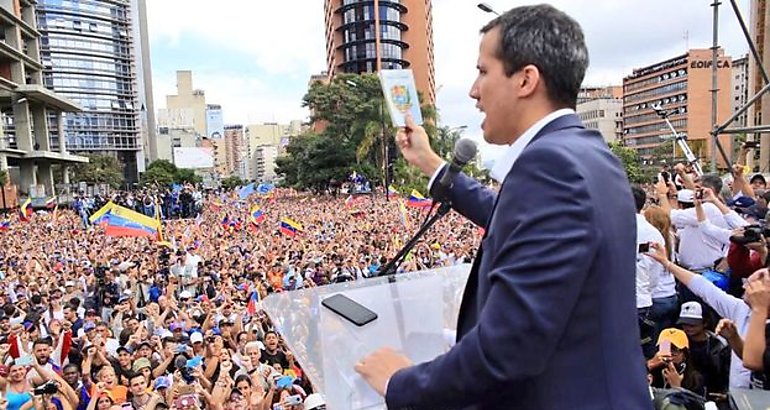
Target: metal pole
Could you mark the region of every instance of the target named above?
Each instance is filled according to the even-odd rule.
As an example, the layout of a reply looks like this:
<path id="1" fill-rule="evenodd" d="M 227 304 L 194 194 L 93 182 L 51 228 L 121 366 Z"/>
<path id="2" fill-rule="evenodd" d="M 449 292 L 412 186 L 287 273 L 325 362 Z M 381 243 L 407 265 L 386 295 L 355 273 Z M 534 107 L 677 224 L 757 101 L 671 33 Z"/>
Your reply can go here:
<path id="1" fill-rule="evenodd" d="M 712 59 L 712 85 L 711 90 L 712 96 L 711 119 L 712 128 L 715 132 L 712 133 L 711 159 L 711 164 L 710 168 L 711 172 L 716 172 L 717 168 L 717 145 L 719 144 L 717 131 L 718 126 L 717 122 L 718 94 L 718 48 L 719 50 L 718 39 L 719 5 L 721 4 L 718 0 L 714 0 L 711 6 L 713 7 L 713 26 Z"/>
<path id="2" fill-rule="evenodd" d="M 770 78 L 763 64 L 762 59 L 757 50 L 751 37 L 750 32 L 747 27 L 737 4 L 736 0 L 730 0 L 730 2 L 748 45 L 751 52 L 756 62 L 762 76 L 766 84 L 770 82 Z"/>
<path id="3" fill-rule="evenodd" d="M 388 163 L 389 156 L 389 143 L 388 139 L 386 135 L 386 130 L 384 114 L 384 98 L 380 105 L 380 116 L 382 133 L 383 153 L 383 161 L 384 181 L 385 195 L 386 201 L 389 201 L 389 185 L 390 181 L 388 175 L 389 177 L 389 161 Z"/>

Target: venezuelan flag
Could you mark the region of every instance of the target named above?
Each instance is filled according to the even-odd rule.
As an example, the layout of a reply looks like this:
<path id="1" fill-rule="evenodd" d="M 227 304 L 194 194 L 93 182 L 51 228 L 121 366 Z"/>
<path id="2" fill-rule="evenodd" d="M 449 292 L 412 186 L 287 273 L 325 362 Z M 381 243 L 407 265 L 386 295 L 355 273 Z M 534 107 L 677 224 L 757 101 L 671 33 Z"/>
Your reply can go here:
<path id="1" fill-rule="evenodd" d="M 30 221 L 33 214 L 33 209 L 31 203 L 31 199 L 27 198 L 24 202 L 19 209 L 19 214 L 20 220 L 27 222 Z"/>
<path id="2" fill-rule="evenodd" d="M 93 224 L 99 224 L 105 220 L 106 220 L 105 216 L 109 214 L 113 208 L 118 206 L 111 201 L 110 201 L 102 207 L 89 217 L 89 221 Z"/>
<path id="3" fill-rule="evenodd" d="M 257 224 L 262 223 L 266 219 L 266 215 L 264 213 L 258 205 L 254 205 L 250 211 L 250 222 L 253 224 Z"/>
<path id="4" fill-rule="evenodd" d="M 147 226 L 124 217 L 113 214 L 109 214 L 104 217 L 105 225 L 105 233 L 107 236 L 128 237 L 157 237 L 158 233 L 157 228 Z"/>
<path id="5" fill-rule="evenodd" d="M 44 205 L 46 209 L 53 209 L 57 204 L 57 198 L 56 196 L 52 196 L 45 201 L 45 205 Z"/>
<path id="6" fill-rule="evenodd" d="M 284 234 L 288 236 L 295 236 L 299 232 L 303 231 L 302 225 L 295 221 L 289 218 L 281 218 L 280 223 L 280 231 Z"/>
<path id="7" fill-rule="evenodd" d="M 412 207 L 419 208 L 432 207 L 432 200 L 425 198 L 421 193 L 416 190 L 412 190 L 412 191 L 408 199 L 407 206 Z"/>
<path id="8" fill-rule="evenodd" d="M 99 220 L 105 224 L 105 234 L 108 236 L 134 237 L 152 237 L 159 238 L 160 222 L 156 219 L 139 213 L 121 206 L 113 204 L 112 210 L 99 217 Z"/>
<path id="9" fill-rule="evenodd" d="M 401 221 L 402 224 L 406 227 L 408 226 L 409 218 L 408 213 L 403 200 L 399 200 L 398 203 L 399 210 L 399 214 Z"/>
<path id="10" fill-rule="evenodd" d="M 8 231 L 10 227 L 10 221 L 4 221 L 0 222 L 0 231 Z"/>
<path id="11" fill-rule="evenodd" d="M 392 186 L 394 185 L 389 185 L 387 189 L 388 189 L 388 194 L 392 196 L 394 195 L 398 195 L 400 193 Z"/>
<path id="12" fill-rule="evenodd" d="M 257 310 L 257 306 L 260 299 L 259 293 L 257 289 L 256 289 L 251 293 L 247 306 L 247 311 L 249 315 L 253 316 L 256 314 Z"/>

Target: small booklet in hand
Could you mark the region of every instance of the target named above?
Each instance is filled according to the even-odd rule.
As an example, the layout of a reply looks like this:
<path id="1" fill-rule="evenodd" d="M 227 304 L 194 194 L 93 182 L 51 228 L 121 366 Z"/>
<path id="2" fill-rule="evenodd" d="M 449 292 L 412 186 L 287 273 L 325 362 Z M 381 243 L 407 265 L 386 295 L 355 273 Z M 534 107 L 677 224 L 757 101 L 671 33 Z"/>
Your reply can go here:
<path id="1" fill-rule="evenodd" d="M 380 78 L 384 95 L 394 126 L 399 127 L 405 127 L 405 115 L 409 113 L 417 125 L 421 125 L 423 121 L 420 108 L 420 104 L 413 74 L 412 69 L 396 69 L 392 70 L 380 70 Z"/>

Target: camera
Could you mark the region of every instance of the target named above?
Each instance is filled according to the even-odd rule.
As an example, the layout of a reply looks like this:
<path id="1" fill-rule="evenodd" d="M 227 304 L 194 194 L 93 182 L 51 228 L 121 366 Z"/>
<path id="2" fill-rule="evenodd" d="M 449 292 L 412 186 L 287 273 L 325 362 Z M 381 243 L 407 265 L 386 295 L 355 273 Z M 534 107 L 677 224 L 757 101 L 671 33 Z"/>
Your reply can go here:
<path id="1" fill-rule="evenodd" d="M 55 381 L 49 381 L 44 384 L 34 389 L 34 395 L 40 396 L 41 395 L 51 395 L 55 394 L 59 391 L 58 386 Z"/>
<path id="2" fill-rule="evenodd" d="M 770 237 L 770 230 L 766 227 L 758 225 L 750 225 L 745 227 L 743 235 L 734 235 L 729 238 L 731 242 L 741 245 L 750 244 L 748 243 L 758 242 L 764 237 Z"/>

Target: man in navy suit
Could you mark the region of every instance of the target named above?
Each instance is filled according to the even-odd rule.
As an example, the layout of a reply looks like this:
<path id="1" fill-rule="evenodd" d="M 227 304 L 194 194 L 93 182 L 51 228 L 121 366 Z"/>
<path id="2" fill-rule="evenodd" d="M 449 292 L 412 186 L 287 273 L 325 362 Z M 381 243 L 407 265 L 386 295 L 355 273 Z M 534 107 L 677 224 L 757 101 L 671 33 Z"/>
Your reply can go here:
<path id="1" fill-rule="evenodd" d="M 498 194 L 460 173 L 449 190 L 431 186 L 433 197 L 448 197 L 455 210 L 486 229 L 465 290 L 458 320 L 457 343 L 449 352 L 427 363 L 412 365 L 407 358 L 385 347 L 358 362 L 355 369 L 385 398 L 389 409 L 613 409 L 632 410 L 653 408 L 646 382 L 635 304 L 635 276 L 636 242 L 635 207 L 626 175 L 598 132 L 585 129 L 573 110 L 589 60 L 581 28 L 572 18 L 548 5 L 516 7 L 483 27 L 477 77 L 469 93 L 486 116 L 481 126 L 486 142 L 507 147 L 490 174 L 502 184 Z M 430 148 L 425 130 L 408 119 L 407 129 L 396 137 L 405 159 L 436 180 L 446 165 Z"/>

